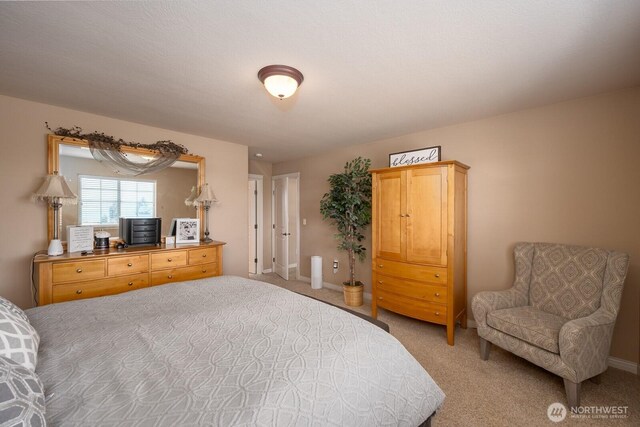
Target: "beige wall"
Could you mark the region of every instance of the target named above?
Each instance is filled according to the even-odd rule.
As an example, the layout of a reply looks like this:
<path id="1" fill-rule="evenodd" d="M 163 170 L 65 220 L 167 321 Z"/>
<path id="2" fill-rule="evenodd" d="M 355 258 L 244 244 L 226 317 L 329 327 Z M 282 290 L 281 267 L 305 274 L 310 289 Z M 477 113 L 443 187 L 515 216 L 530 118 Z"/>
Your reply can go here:
<path id="1" fill-rule="evenodd" d="M 206 179 L 211 185 L 220 202 L 210 210 L 211 238 L 227 242 L 224 251 L 224 273 L 247 276 L 247 202 L 246 191 L 248 170 L 247 165 L 248 150 L 246 146 L 167 130 L 58 107 L 4 96 L 0 96 L 0 120 L 2 156 L 0 156 L 0 199 L 4 203 L 0 219 L 0 269 L 4 278 L 0 281 L 0 294 L 12 300 L 21 307 L 31 307 L 29 271 L 31 257 L 34 253 L 47 247 L 46 212 L 45 206 L 31 203 L 30 196 L 40 184 L 46 172 L 47 158 L 45 120 L 53 127 L 70 127 L 77 125 L 88 131 L 96 130 L 131 141 L 147 143 L 168 139 L 186 146 L 190 152 L 206 157 Z"/>
<path id="2" fill-rule="evenodd" d="M 184 168 L 172 167 L 153 173 L 144 175 L 140 177 L 119 175 L 95 160 L 68 156 L 60 156 L 60 173 L 64 176 L 73 192 L 78 196 L 78 175 L 86 175 L 125 178 L 131 180 L 151 180 L 156 182 L 156 216 L 162 218 L 162 235 L 168 235 L 172 218 L 194 218 L 198 215 L 195 208 L 185 205 L 184 200 L 189 197 L 192 187 L 197 185 L 197 170 Z M 78 225 L 78 205 L 62 206 L 62 232 L 64 233 L 67 225 Z M 109 232 L 113 236 L 118 236 L 119 230 L 117 225 L 116 227 L 96 227 L 96 229 L 103 229 Z"/>
<path id="3" fill-rule="evenodd" d="M 310 276 L 310 255 L 322 255 L 324 260 L 323 279 L 337 284 L 347 278 L 346 257 L 335 249 L 334 230 L 320 218 L 319 201 L 328 188 L 327 179 L 330 174 L 341 170 L 345 162 L 359 155 L 371 158 L 374 167 L 388 166 L 388 153 L 441 144 L 443 160 L 456 159 L 471 166 L 469 177 L 468 299 L 481 290 L 508 288 L 513 280 L 512 248 L 517 241 L 543 241 L 595 246 L 627 252 L 632 257 L 613 343 L 611 355 L 637 363 L 639 359 L 640 243 L 640 171 L 640 87 L 631 89 L 422 132 L 333 151 L 319 156 L 274 165 L 273 174 L 301 172 L 301 218 L 307 218 L 307 226 L 302 226 L 301 274 Z M 357 267 L 358 276 L 370 286 L 370 257 Z M 335 256 L 342 262 L 339 274 L 333 275 L 330 262 Z"/>
<path id="4" fill-rule="evenodd" d="M 272 202 L 271 197 L 272 185 L 271 181 L 272 177 L 272 164 L 264 161 L 253 160 L 249 160 L 249 173 L 263 176 L 263 233 L 263 269 L 272 269 L 272 244 L 271 240 L 272 210 L 271 206 Z"/>

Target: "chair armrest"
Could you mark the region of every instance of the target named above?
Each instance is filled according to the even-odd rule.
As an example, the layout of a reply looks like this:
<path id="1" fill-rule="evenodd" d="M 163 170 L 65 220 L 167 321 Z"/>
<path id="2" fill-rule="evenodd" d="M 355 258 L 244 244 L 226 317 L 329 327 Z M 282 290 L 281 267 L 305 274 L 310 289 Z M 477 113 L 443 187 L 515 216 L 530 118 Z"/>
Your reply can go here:
<path id="1" fill-rule="evenodd" d="M 485 291 L 477 293 L 472 299 L 472 307 L 474 318 L 479 329 L 487 326 L 486 316 L 493 311 L 508 308 L 523 306 L 527 305 L 528 301 L 527 295 L 515 288 L 502 291 Z"/>
<path id="2" fill-rule="evenodd" d="M 616 318 L 615 314 L 603 308 L 586 317 L 572 320 L 563 325 L 559 334 L 559 348 L 561 359 L 576 372 L 576 378 L 572 381 L 579 382 L 599 374 L 606 370 L 612 336 Z"/>

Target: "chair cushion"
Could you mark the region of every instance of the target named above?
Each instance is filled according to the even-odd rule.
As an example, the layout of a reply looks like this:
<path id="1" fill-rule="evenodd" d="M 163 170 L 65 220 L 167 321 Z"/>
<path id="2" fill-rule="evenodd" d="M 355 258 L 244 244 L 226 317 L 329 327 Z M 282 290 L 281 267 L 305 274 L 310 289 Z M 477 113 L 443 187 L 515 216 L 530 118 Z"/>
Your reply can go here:
<path id="1" fill-rule="evenodd" d="M 524 306 L 493 311 L 487 315 L 487 324 L 495 329 L 538 347 L 559 355 L 559 332 L 562 327 L 569 319 L 545 312 L 530 306 Z"/>
<path id="2" fill-rule="evenodd" d="M 604 249 L 545 243 L 536 243 L 534 253 L 529 295 L 530 299 L 530 305 L 546 312 L 572 320 L 590 315 L 600 307 L 604 276 L 608 256 L 608 252 Z"/>

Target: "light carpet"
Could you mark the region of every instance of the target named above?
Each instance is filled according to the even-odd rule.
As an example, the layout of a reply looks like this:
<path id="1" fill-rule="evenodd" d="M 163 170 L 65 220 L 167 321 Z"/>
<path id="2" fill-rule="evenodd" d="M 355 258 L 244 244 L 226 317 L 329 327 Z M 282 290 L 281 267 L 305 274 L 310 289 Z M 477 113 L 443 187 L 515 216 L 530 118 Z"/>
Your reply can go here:
<path id="1" fill-rule="evenodd" d="M 640 377 L 627 372 L 611 368 L 603 374 L 600 385 L 585 380 L 582 386 L 581 404 L 586 407 L 627 407 L 627 418 L 622 419 L 582 418 L 573 418 L 569 414 L 563 422 L 555 423 L 550 421 L 547 415 L 548 406 L 556 401 L 566 405 L 563 379 L 493 345 L 488 362 L 479 358 L 479 340 L 475 329 L 456 329 L 455 346 L 447 345 L 445 327 L 415 320 L 380 309 L 378 319 L 390 325 L 390 331 L 422 365 L 446 394 L 445 403 L 434 419 L 433 426 L 535 426 L 554 425 L 577 426 L 640 425 Z M 255 280 L 264 281 L 344 307 L 342 293 L 327 288 L 312 290 L 309 283 L 293 280 L 286 281 L 274 274 L 252 275 Z M 353 310 L 370 315 L 370 303 L 366 301 L 364 305 Z"/>

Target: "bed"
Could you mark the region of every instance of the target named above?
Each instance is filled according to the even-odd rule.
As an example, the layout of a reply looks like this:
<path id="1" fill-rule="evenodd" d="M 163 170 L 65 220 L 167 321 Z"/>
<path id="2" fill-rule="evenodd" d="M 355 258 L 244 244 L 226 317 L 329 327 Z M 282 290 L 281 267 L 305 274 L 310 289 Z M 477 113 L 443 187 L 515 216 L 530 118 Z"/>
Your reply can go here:
<path id="1" fill-rule="evenodd" d="M 161 425 L 368 426 L 425 426 L 444 401 L 444 394 L 424 369 L 393 336 L 363 319 L 337 308 L 266 283 L 232 276 L 224 276 L 149 288 L 114 296 L 49 305 L 27 310 L 28 319 L 40 335 L 37 372 L 44 386 L 46 398 L 46 418 L 51 425 Z"/>

